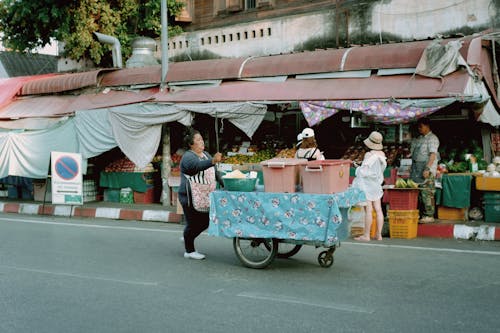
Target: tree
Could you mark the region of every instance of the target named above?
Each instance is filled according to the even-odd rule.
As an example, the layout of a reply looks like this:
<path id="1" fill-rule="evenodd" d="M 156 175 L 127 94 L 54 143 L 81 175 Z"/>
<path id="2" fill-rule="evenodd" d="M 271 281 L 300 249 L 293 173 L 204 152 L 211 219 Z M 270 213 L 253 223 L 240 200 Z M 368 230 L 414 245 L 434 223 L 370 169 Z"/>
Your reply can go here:
<path id="1" fill-rule="evenodd" d="M 135 36 L 145 36 L 156 38 L 160 36 L 161 23 L 161 0 L 36 0 L 0 0 L 0 30 L 3 34 L 2 41 L 5 46 L 17 51 L 28 52 L 38 47 L 42 47 L 50 43 L 52 38 L 65 43 L 65 56 L 77 60 L 83 58 L 89 58 L 97 64 L 101 64 L 103 54 L 109 51 L 109 46 L 100 43 L 94 39 L 93 32 L 98 32 L 116 37 L 120 41 L 125 57 L 131 53 L 130 42 Z M 183 7 L 183 2 L 179 0 L 167 0 L 169 22 L 173 22 L 172 18 L 179 14 Z M 183 30 L 178 26 L 169 25 L 169 35 L 174 35 Z"/>

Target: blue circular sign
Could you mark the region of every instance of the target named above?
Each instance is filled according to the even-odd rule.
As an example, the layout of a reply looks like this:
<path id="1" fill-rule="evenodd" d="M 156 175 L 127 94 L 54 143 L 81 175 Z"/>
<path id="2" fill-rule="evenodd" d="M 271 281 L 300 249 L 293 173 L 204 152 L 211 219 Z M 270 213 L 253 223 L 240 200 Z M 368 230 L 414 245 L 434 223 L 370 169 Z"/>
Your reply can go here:
<path id="1" fill-rule="evenodd" d="M 75 178 L 78 174 L 79 170 L 78 162 L 73 158 L 70 156 L 63 156 L 56 160 L 55 165 L 55 170 L 58 176 L 63 179 L 66 180 L 71 180 Z"/>

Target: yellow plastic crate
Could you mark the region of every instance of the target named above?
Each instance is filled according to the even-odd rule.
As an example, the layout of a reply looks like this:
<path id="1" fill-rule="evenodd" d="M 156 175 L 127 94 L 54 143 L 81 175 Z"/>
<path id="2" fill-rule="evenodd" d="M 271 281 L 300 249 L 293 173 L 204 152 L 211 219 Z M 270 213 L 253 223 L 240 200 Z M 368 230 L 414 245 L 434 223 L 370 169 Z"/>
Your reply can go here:
<path id="1" fill-rule="evenodd" d="M 389 224 L 390 238 L 402 238 L 407 239 L 416 238 L 417 236 L 419 214 L 419 210 L 388 210 Z"/>

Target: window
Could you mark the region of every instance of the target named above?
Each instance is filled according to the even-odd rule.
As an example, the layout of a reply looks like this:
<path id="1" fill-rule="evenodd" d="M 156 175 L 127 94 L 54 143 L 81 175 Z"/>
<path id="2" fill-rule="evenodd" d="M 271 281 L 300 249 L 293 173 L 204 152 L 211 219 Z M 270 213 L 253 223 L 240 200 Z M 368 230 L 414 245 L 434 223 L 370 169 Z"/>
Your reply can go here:
<path id="1" fill-rule="evenodd" d="M 256 8 L 256 0 L 246 0 L 246 9 L 252 9 Z"/>
<path id="2" fill-rule="evenodd" d="M 231 12 L 240 11 L 244 9 L 244 0 L 214 0 L 214 13 L 215 15 L 226 12 Z"/>
<path id="3" fill-rule="evenodd" d="M 194 0 L 179 0 L 184 3 L 184 7 L 179 15 L 175 17 L 175 21 L 180 22 L 192 22 L 192 19 L 194 15 Z"/>

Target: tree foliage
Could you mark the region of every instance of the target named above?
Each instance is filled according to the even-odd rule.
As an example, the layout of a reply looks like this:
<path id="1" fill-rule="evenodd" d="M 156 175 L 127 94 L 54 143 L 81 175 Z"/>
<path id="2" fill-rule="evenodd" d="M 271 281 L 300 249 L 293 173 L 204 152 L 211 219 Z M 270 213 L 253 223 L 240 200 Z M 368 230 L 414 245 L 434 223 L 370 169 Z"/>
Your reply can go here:
<path id="1" fill-rule="evenodd" d="M 130 54 L 130 43 L 133 38 L 138 36 L 159 37 L 161 28 L 161 0 L 25 0 L 0 0 L 0 30 L 4 46 L 16 50 L 26 52 L 46 45 L 54 39 L 65 43 L 65 55 L 73 59 L 89 58 L 97 64 L 101 64 L 103 54 L 109 51 L 109 45 L 103 45 L 93 38 L 93 33 L 98 32 L 116 37 L 120 41 L 124 55 Z M 169 29 L 169 35 L 175 35 L 181 31 L 179 26 L 172 25 L 173 19 L 184 8 L 181 0 L 167 0 Z"/>

